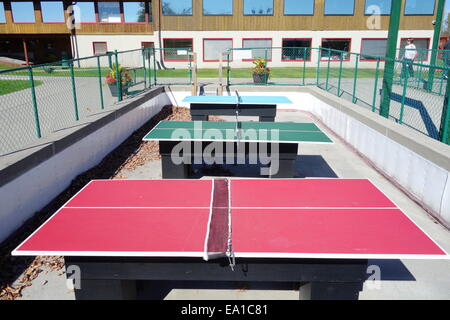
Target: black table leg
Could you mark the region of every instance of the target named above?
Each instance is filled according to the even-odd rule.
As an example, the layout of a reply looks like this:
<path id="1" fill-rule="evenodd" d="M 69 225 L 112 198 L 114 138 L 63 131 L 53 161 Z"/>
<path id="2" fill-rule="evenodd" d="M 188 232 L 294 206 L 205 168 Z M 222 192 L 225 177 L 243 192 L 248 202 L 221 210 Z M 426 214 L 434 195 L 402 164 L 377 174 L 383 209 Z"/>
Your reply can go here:
<path id="1" fill-rule="evenodd" d="M 273 116 L 260 116 L 259 119 L 260 122 L 273 122 L 275 121 L 275 117 Z"/>
<path id="2" fill-rule="evenodd" d="M 159 146 L 161 158 L 162 174 L 162 179 L 186 179 L 189 177 L 190 165 L 182 161 L 182 159 L 177 159 L 177 161 L 182 163 L 175 163 L 172 157 L 172 149 L 180 142 L 174 141 L 160 141 Z"/>
<path id="3" fill-rule="evenodd" d="M 273 153 L 273 146 L 272 149 L 272 157 L 279 157 L 272 161 L 270 169 L 270 178 L 293 178 L 295 175 L 295 162 L 297 157 L 298 151 L 298 144 L 289 144 L 281 143 L 278 147 L 278 155 Z"/>
<path id="4" fill-rule="evenodd" d="M 208 115 L 192 115 L 191 113 L 192 121 L 208 121 Z"/>
<path id="5" fill-rule="evenodd" d="M 361 282 L 310 282 L 300 286 L 299 295 L 300 300 L 358 300 L 359 293 L 362 289 L 363 283 Z"/>
<path id="6" fill-rule="evenodd" d="M 136 299 L 137 295 L 136 286 L 136 281 L 132 280 L 115 280 L 111 279 L 101 280 L 81 279 L 81 288 L 75 290 L 75 294 L 76 300 L 132 300 Z"/>
<path id="7" fill-rule="evenodd" d="M 187 164 L 175 164 L 172 159 L 170 155 L 165 154 L 161 156 L 162 174 L 162 178 L 165 179 L 187 179 L 189 176 L 189 165 Z"/>

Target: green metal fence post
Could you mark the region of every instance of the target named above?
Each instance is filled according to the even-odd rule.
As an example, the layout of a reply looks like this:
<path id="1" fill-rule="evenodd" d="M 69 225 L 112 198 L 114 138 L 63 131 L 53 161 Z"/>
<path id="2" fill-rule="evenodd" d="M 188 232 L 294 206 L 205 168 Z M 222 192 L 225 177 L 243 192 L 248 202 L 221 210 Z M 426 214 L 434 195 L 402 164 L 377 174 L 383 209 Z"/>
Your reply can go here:
<path id="1" fill-rule="evenodd" d="M 73 62 L 70 62 L 70 74 L 72 86 L 72 91 L 74 104 L 75 118 L 77 122 L 79 119 L 78 106 L 76 90 L 76 86 L 74 73 Z"/>
<path id="2" fill-rule="evenodd" d="M 146 52 L 148 59 L 148 80 L 149 86 L 151 89 L 152 85 L 152 80 L 151 82 L 152 76 L 152 68 L 151 64 L 152 50 L 151 48 L 147 48 L 147 54 Z"/>
<path id="3" fill-rule="evenodd" d="M 402 5 L 403 0 L 396 0 L 392 2 L 390 20 L 388 39 L 386 54 L 385 66 L 384 70 L 382 95 L 382 100 L 380 108 L 380 115 L 386 118 L 389 118 L 392 88 L 393 78 L 395 63 L 395 57 L 397 50 L 397 44 L 401 13 Z"/>
<path id="4" fill-rule="evenodd" d="M 189 65 L 188 69 L 189 75 L 189 84 L 192 84 L 192 76 L 193 72 L 192 67 L 192 62 L 194 58 L 194 54 L 188 48 L 188 55 Z M 196 66 L 197 62 L 197 61 L 194 61 Z"/>
<path id="5" fill-rule="evenodd" d="M 264 70 L 264 84 L 267 85 L 268 85 L 268 76 L 266 70 Z M 266 69 L 267 67 L 267 62 L 268 58 L 267 51 L 267 47 L 265 50 L 265 59 Z"/>
<path id="6" fill-rule="evenodd" d="M 447 81 L 447 85 L 442 115 L 439 133 L 439 140 L 444 143 L 450 145 L 450 77 Z"/>
<path id="7" fill-rule="evenodd" d="M 157 76 L 156 59 L 156 49 L 154 46 L 153 51 L 153 63 L 154 69 L 153 67 L 154 73 L 154 84 L 156 87 L 157 83 Z M 159 50 L 162 50 L 160 47 Z"/>
<path id="8" fill-rule="evenodd" d="M 359 54 L 355 54 L 356 58 L 354 74 L 353 92 L 352 95 L 352 102 L 355 103 L 357 102 L 356 94 L 357 80 L 358 74 L 359 58 Z"/>
<path id="9" fill-rule="evenodd" d="M 117 90 L 118 102 L 119 102 L 123 100 L 122 93 L 122 82 L 121 84 L 122 77 L 119 66 L 118 55 L 118 54 L 117 50 L 114 51 L 115 59 L 115 64 L 116 78 L 117 76 L 116 83 Z"/>
<path id="10" fill-rule="evenodd" d="M 100 98 L 101 106 L 102 111 L 104 108 L 103 92 L 102 85 L 102 76 L 101 71 L 100 56 L 97 56 L 97 69 L 98 73 L 99 87 Z"/>
<path id="11" fill-rule="evenodd" d="M 377 63 L 375 77 L 374 91 L 372 107 L 372 112 L 375 112 L 376 110 L 376 101 L 378 88 L 379 70 L 380 62 L 380 58 L 377 58 Z"/>
<path id="12" fill-rule="evenodd" d="M 328 90 L 329 78 L 331 58 L 331 50 L 332 49 L 328 48 L 328 62 L 327 67 L 326 80 L 326 84 L 325 88 L 327 92 Z"/>
<path id="13" fill-rule="evenodd" d="M 141 50 L 143 66 L 144 75 L 143 73 L 144 87 L 145 90 L 147 87 L 147 77 L 146 62 L 145 64 L 146 58 L 146 51 L 144 47 Z"/>
<path id="14" fill-rule="evenodd" d="M 341 86 L 342 78 L 343 62 L 343 54 L 344 53 L 340 52 L 340 63 L 339 70 L 338 83 L 337 92 L 337 96 L 340 96 Z"/>
<path id="15" fill-rule="evenodd" d="M 230 74 L 231 70 L 230 65 L 230 53 L 228 53 L 227 58 L 227 85 L 229 88 L 230 84 Z"/>
<path id="16" fill-rule="evenodd" d="M 403 91 L 402 95 L 400 112 L 399 119 L 399 123 L 402 124 L 403 122 L 403 118 L 405 102 L 406 98 L 408 81 L 409 79 L 409 72 L 405 72 L 405 78 L 403 86 Z"/>
<path id="17" fill-rule="evenodd" d="M 303 48 L 303 54 L 304 52 L 303 59 L 303 72 L 302 76 L 303 82 L 303 86 L 305 86 L 306 69 L 306 52 L 307 48 Z"/>
<path id="18" fill-rule="evenodd" d="M 321 54 L 321 46 L 319 46 L 318 51 L 318 60 L 316 74 L 317 81 L 316 85 L 320 87 L 320 70 Z"/>
<path id="19" fill-rule="evenodd" d="M 41 133 L 39 115 L 35 90 L 35 86 L 33 76 L 32 67 L 28 66 L 28 71 L 30 87 L 32 99 L 33 108 L 35 121 L 35 125 L 37 137 L 40 138 L 42 137 Z"/>
<path id="20" fill-rule="evenodd" d="M 437 52 L 435 51 L 438 49 L 442 24 L 443 17 L 445 4 L 446 0 L 439 0 L 436 13 L 436 17 L 434 29 L 434 34 L 430 61 L 430 65 L 436 65 Z M 428 91 L 432 91 L 434 79 L 435 71 L 434 69 L 430 71 L 428 77 L 428 85 L 427 89 Z"/>

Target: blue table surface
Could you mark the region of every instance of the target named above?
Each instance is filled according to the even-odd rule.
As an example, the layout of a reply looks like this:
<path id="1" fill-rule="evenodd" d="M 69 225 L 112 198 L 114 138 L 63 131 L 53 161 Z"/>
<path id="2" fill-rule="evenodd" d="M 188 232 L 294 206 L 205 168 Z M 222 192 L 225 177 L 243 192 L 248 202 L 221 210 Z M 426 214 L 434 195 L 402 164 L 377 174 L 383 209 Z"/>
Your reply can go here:
<path id="1" fill-rule="evenodd" d="M 241 96 L 240 104 L 292 104 L 292 101 L 286 97 L 282 96 Z M 183 102 L 192 103 L 215 103 L 236 104 L 237 100 L 237 96 L 188 96 L 183 99 Z"/>

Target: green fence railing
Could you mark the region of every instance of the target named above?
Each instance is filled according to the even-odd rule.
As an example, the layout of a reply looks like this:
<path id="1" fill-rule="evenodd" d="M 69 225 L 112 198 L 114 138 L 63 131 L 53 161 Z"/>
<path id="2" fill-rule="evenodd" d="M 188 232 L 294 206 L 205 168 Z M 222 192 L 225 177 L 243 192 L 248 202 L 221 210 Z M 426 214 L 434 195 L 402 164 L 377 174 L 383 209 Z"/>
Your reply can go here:
<path id="1" fill-rule="evenodd" d="M 80 121 L 105 110 L 113 108 L 119 102 L 157 85 L 188 85 L 192 83 L 193 54 L 190 48 L 143 48 L 135 50 L 108 52 L 102 55 L 11 69 L 0 69 L 0 155 L 19 150 L 54 132 L 73 127 Z M 227 85 L 296 86 L 316 86 L 330 93 L 379 114 L 382 98 L 384 67 L 386 58 L 327 48 L 283 47 L 233 48 L 226 53 L 224 63 Z M 450 87 L 447 76 L 450 70 L 443 58 L 447 57 L 445 52 L 439 51 L 436 65 L 429 65 L 417 60 L 413 62 L 402 59 L 395 59 L 395 67 L 392 75 L 393 83 L 389 101 L 390 105 L 389 118 L 435 139 L 450 144 L 450 119 L 449 101 Z M 211 69 L 198 69 L 197 78 L 218 78 L 218 67 Z M 253 75 L 254 61 L 260 58 L 264 59 L 264 72 L 257 77 Z"/>

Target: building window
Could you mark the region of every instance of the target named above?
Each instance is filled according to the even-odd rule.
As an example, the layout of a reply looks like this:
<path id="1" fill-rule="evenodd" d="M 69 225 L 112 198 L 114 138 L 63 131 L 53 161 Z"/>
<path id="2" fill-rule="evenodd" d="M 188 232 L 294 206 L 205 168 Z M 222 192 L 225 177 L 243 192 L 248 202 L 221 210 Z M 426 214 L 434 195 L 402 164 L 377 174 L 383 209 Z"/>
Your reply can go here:
<path id="1" fill-rule="evenodd" d="M 102 55 L 107 53 L 107 43 L 105 42 L 93 42 L 93 51 L 94 55 Z"/>
<path id="2" fill-rule="evenodd" d="M 324 14 L 327 15 L 354 15 L 355 0 L 325 0 Z"/>
<path id="3" fill-rule="evenodd" d="M 146 11 L 145 6 L 145 2 L 123 2 L 124 18 L 124 22 L 127 23 L 145 23 L 145 15 Z"/>
<path id="4" fill-rule="evenodd" d="M 416 59 L 419 61 L 424 61 L 428 60 L 429 51 L 430 39 L 428 38 L 413 38 L 414 42 L 414 44 L 416 47 L 418 55 Z M 404 58 L 405 50 L 405 46 L 406 48 L 408 38 L 402 38 L 400 44 L 399 60 Z"/>
<path id="5" fill-rule="evenodd" d="M 98 9 L 99 21 L 102 23 L 121 23 L 120 4 L 119 2 L 98 2 Z"/>
<path id="6" fill-rule="evenodd" d="M 391 11 L 392 0 L 366 0 L 365 3 L 365 15 L 390 15 Z"/>
<path id="7" fill-rule="evenodd" d="M 228 50 L 232 48 L 232 39 L 204 39 L 203 42 L 203 60 L 206 61 L 219 61 L 222 54 L 223 53 Z M 222 56 L 224 61 L 228 60 L 227 59 L 227 56 Z"/>
<path id="8" fill-rule="evenodd" d="M 322 43 L 321 58 L 328 60 L 328 59 L 335 60 L 350 60 L 350 55 L 351 39 L 322 39 Z"/>
<path id="9" fill-rule="evenodd" d="M 274 11 L 274 5 L 273 0 L 244 0 L 244 15 L 273 15 Z"/>
<path id="10" fill-rule="evenodd" d="M 272 60 L 272 53 L 271 49 L 272 45 L 272 39 L 243 39 L 243 48 L 247 48 L 252 49 L 252 59 L 256 59 L 263 58 L 268 60 L 268 61 Z"/>
<path id="11" fill-rule="evenodd" d="M 310 61 L 311 57 L 311 51 L 312 39 L 282 39 L 282 61 Z"/>
<path id="12" fill-rule="evenodd" d="M 435 0 L 406 0 L 404 14 L 407 15 L 434 15 L 435 4 Z"/>
<path id="13" fill-rule="evenodd" d="M 4 6 L 3 2 L 0 2 L 0 23 L 6 23 L 6 19 L 4 10 Z"/>
<path id="14" fill-rule="evenodd" d="M 77 2 L 74 6 L 75 21 L 77 22 L 84 23 L 95 23 L 96 21 L 95 9 L 94 2 Z"/>
<path id="15" fill-rule="evenodd" d="M 363 39 L 361 45 L 361 55 L 360 60 L 365 61 L 376 60 L 376 58 L 383 58 L 386 56 L 387 44 L 387 39 Z"/>
<path id="16" fill-rule="evenodd" d="M 42 21 L 45 23 L 63 23 L 65 22 L 64 11 L 63 3 L 60 1 L 42 1 L 41 4 Z"/>
<path id="17" fill-rule="evenodd" d="M 203 15 L 232 15 L 233 13 L 233 0 L 219 0 L 221 1 L 213 0 L 203 0 Z"/>
<path id="18" fill-rule="evenodd" d="M 314 15 L 314 8 L 315 0 L 284 0 L 284 15 Z"/>
<path id="19" fill-rule="evenodd" d="M 192 15 L 192 0 L 162 0 L 162 11 L 163 15 L 169 16 L 172 15 Z"/>
<path id="20" fill-rule="evenodd" d="M 13 21 L 15 23 L 34 23 L 35 21 L 34 7 L 33 2 L 11 2 L 11 6 Z"/>
<path id="21" fill-rule="evenodd" d="M 190 60 L 188 52 L 193 50 L 193 39 L 163 39 L 164 51 L 164 59 L 168 61 L 188 61 Z"/>

